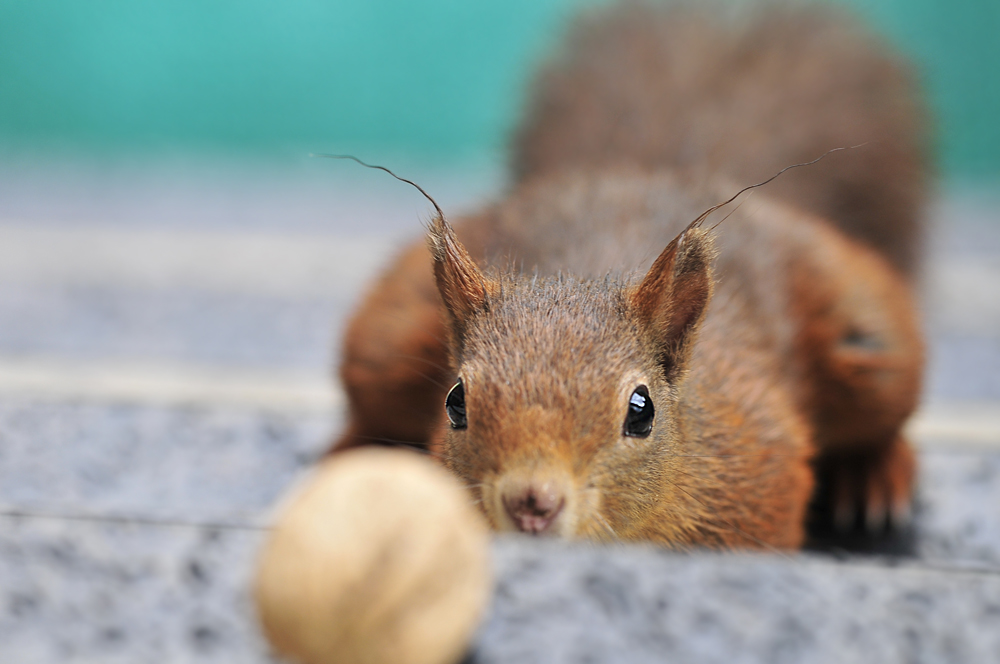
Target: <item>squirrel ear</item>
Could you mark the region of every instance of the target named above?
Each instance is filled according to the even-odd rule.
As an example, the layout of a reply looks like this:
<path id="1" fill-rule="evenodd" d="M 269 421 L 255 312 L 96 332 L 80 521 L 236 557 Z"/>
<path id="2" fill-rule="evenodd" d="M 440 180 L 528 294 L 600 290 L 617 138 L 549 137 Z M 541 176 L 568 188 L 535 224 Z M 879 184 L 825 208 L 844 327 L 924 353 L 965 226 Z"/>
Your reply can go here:
<path id="1" fill-rule="evenodd" d="M 448 311 L 454 342 L 461 344 L 467 323 L 471 316 L 487 307 L 490 297 L 499 293 L 499 284 L 483 275 L 457 237 L 452 227 L 442 216 L 438 215 L 431 223 L 428 233 L 428 244 L 434 260 L 434 271 L 437 287 Z"/>
<path id="2" fill-rule="evenodd" d="M 660 351 L 660 357 L 668 380 L 675 380 L 687 363 L 694 340 L 712 294 L 713 286 L 711 263 L 715 255 L 713 242 L 709 233 L 696 227 L 689 227 L 672 240 L 655 261 L 639 286 L 632 291 L 630 300 L 641 326 L 645 328 Z"/>

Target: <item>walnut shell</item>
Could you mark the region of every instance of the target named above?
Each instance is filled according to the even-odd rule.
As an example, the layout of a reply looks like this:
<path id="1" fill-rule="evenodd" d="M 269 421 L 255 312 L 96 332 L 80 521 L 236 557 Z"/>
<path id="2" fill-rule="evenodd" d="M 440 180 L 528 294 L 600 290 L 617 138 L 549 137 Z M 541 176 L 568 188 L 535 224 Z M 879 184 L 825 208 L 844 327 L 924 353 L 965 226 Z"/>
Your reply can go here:
<path id="1" fill-rule="evenodd" d="M 450 664 L 461 659 L 488 603 L 492 586 L 487 529 L 467 494 L 452 476 L 423 456 L 401 450 L 361 449 L 334 455 L 321 462 L 285 506 L 261 553 L 255 588 L 256 603 L 265 634 L 277 653 L 303 664 L 359 663 L 370 664 Z"/>

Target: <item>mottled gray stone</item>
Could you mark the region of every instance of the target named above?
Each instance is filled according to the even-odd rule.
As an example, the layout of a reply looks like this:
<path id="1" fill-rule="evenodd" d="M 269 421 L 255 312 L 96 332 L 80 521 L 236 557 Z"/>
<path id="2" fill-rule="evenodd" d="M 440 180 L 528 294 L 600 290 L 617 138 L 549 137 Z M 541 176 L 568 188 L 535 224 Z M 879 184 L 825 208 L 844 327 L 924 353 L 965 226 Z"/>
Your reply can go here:
<path id="1" fill-rule="evenodd" d="M 916 559 L 893 567 L 876 559 L 695 554 L 671 554 L 648 547 L 599 548 L 527 539 L 500 540 L 494 548 L 498 582 L 491 613 L 476 642 L 474 662 L 512 662 L 985 662 L 1000 658 L 1000 453 L 943 451 L 923 453 Z M 116 524 L 0 517 L 0 662 L 269 662 L 247 596 L 260 532 L 191 526 Z M 257 523 L 321 450 L 331 423 L 323 419 L 239 411 L 37 403 L 21 400 L 0 404 L 0 494 L 3 502 L 65 510 L 238 523 Z"/>
<path id="2" fill-rule="evenodd" d="M 56 662 L 116 663 L 267 662 L 266 646 L 258 632 L 249 597 L 249 581 L 262 533 L 179 527 L 173 528 L 7 519 L 0 526 L 0 661 L 21 664 Z"/>
<path id="3" fill-rule="evenodd" d="M 317 415 L 267 413 L 244 409 L 167 408 L 146 406 L 40 402 L 22 399 L 0 401 L 0 505 L 73 512 L 83 511 L 171 518 L 259 521 L 294 481 L 324 450 L 337 424 L 333 418 Z M 1000 451 L 947 451 L 925 451 L 921 457 L 920 495 L 917 519 L 917 553 L 929 561 L 1000 565 Z"/>
<path id="4" fill-rule="evenodd" d="M 0 402 L 0 505 L 40 508 L 68 512 L 105 512 L 167 518 L 210 519 L 253 519 L 265 514 L 299 473 L 311 466 L 327 447 L 334 424 L 328 416 L 272 413 L 241 409 L 168 408 L 144 406 L 54 402 L 50 403 L 8 398 Z"/>
<path id="5" fill-rule="evenodd" d="M 678 554 L 637 546 L 598 547 L 524 538 L 499 539 L 493 549 L 498 581 L 490 612 L 473 645 L 475 663 L 760 662 L 989 662 L 1000 657 L 1000 568 L 976 571 L 911 563 L 894 566 L 871 560 L 838 561 L 812 556 Z M 5 662 L 268 662 L 267 650 L 258 632 L 247 590 L 261 533 L 203 529 L 12 520 L 0 532 L 0 658 Z"/>
<path id="6" fill-rule="evenodd" d="M 13 355 L 51 356 L 75 359 L 135 359 L 240 366 L 318 370 L 332 365 L 333 336 L 358 294 L 332 291 L 327 298 L 284 298 L 262 295 L 208 293 L 175 288 L 155 290 L 131 288 L 128 284 L 113 288 L 0 284 L 0 354 Z"/>
<path id="7" fill-rule="evenodd" d="M 921 472 L 919 482 L 919 503 L 917 549 L 918 556 L 923 560 L 976 565 L 986 564 L 1000 569 L 1000 451 L 986 452 L 951 451 L 947 452 L 926 452 L 921 455 Z"/>
<path id="8" fill-rule="evenodd" d="M 1000 569 L 978 572 L 933 569 L 918 565 L 890 566 L 871 561 L 846 563 L 810 556 L 675 554 L 643 547 L 598 548 L 519 539 L 500 540 L 494 548 L 499 580 L 491 613 L 476 642 L 474 661 L 478 664 L 699 662 L 752 663 L 930 662 L 975 663 L 1000 660 Z"/>
<path id="9" fill-rule="evenodd" d="M 925 401 L 1000 401 L 1000 329 L 996 329 L 994 336 L 983 336 L 948 334 L 931 334 L 928 352 L 928 363 L 926 371 Z M 1000 284 L 990 284 L 996 293 L 1000 293 Z"/>

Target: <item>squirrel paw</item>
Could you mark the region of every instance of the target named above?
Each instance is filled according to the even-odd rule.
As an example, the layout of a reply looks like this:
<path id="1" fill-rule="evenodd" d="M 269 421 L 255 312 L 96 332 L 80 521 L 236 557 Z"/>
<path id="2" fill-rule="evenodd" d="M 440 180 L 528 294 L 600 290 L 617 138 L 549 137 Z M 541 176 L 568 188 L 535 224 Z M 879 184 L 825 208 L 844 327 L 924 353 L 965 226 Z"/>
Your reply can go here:
<path id="1" fill-rule="evenodd" d="M 822 460 L 822 469 L 826 472 L 833 525 L 840 532 L 852 531 L 860 515 L 865 530 L 872 534 L 878 534 L 889 528 L 902 530 L 909 526 L 912 518 L 912 499 L 916 468 L 916 460 L 913 450 L 905 438 L 899 436 L 884 448 L 869 451 L 830 455 Z"/>

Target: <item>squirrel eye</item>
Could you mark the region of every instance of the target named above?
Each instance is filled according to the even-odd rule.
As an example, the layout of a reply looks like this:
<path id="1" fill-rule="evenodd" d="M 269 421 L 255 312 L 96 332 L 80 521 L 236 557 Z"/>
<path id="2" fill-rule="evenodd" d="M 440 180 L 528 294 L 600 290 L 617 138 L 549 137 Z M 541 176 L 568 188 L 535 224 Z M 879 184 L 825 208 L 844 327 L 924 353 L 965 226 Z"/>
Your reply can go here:
<path id="1" fill-rule="evenodd" d="M 648 436 L 652 428 L 655 412 L 654 407 L 646 386 L 641 385 L 633 391 L 630 399 L 623 432 L 625 436 L 643 438 Z"/>
<path id="2" fill-rule="evenodd" d="M 463 429 L 467 428 L 467 422 L 464 389 L 461 379 L 450 390 L 446 398 L 445 405 L 448 418 L 453 429 Z"/>

